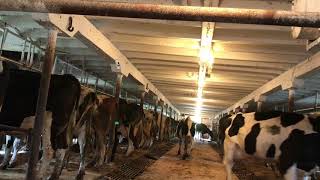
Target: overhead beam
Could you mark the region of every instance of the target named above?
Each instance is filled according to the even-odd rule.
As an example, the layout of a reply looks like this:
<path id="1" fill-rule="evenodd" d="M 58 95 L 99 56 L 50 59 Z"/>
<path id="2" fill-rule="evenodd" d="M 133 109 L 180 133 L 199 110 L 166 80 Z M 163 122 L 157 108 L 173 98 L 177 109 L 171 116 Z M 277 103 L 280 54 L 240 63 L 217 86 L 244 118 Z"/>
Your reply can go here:
<path id="1" fill-rule="evenodd" d="M 83 16 L 70 16 L 64 15 L 48 14 L 48 17 L 38 16 L 34 16 L 34 18 L 42 20 L 42 22 L 49 22 L 58 28 L 63 32 L 72 37 L 77 37 L 78 39 L 89 47 L 92 47 L 97 50 L 97 52 L 104 56 L 109 57 L 116 61 L 116 63 L 119 63 L 121 68 L 121 73 L 128 77 L 129 74 L 133 77 L 138 81 L 144 86 L 146 91 L 150 90 L 171 107 L 178 112 L 180 112 L 175 108 L 174 108 L 168 99 L 136 68 L 112 43 L 109 39 L 104 36 L 92 23 Z M 69 23 L 69 17 L 73 18 L 73 26 L 74 30 L 70 31 L 66 28 Z"/>
<path id="2" fill-rule="evenodd" d="M 224 52 L 216 51 L 215 54 L 215 59 L 218 61 L 228 60 L 233 61 L 231 60 L 252 63 L 258 62 L 275 63 L 280 63 L 294 65 L 302 61 L 301 60 L 301 59 L 305 59 L 305 56 L 289 55 L 277 54 L 278 56 L 274 54 L 271 53 L 267 54 L 259 53 L 237 52 L 228 51 L 230 52 Z M 194 63 L 198 63 L 198 56 L 189 56 L 173 54 L 162 54 L 158 52 L 142 52 L 142 50 L 140 51 L 123 51 L 126 56 L 130 59 L 144 59 L 146 58 L 152 60 L 172 61 L 181 62 Z M 147 46 L 144 47 L 147 48 Z"/>
<path id="3" fill-rule="evenodd" d="M 312 73 L 320 68 L 320 53 L 317 53 L 309 58 L 293 67 L 280 75 L 273 79 L 254 91 L 231 106 L 224 111 L 222 112 L 227 112 L 233 109 L 250 101 L 256 97 L 266 94 L 273 91 L 274 90 L 280 88 L 280 90 L 282 86 L 286 86 L 286 88 L 289 88 L 294 84 L 294 80 L 298 78 L 302 78 L 307 75 Z"/>
<path id="4" fill-rule="evenodd" d="M 84 0 L 80 1 L 76 0 L 22 0 L 16 1 L 0 0 L 0 10 L 5 11 L 21 11 L 47 13 L 70 14 L 104 16 L 126 17 L 139 18 L 156 19 L 179 20 L 191 21 L 214 22 L 243 23 L 241 24 L 257 24 L 274 25 L 287 26 L 310 27 L 320 28 L 320 13 L 312 13 L 288 11 L 276 10 L 246 9 L 227 8 L 205 7 L 183 6 L 154 5 L 148 4 L 115 3 L 103 1 Z"/>
<path id="5" fill-rule="evenodd" d="M 264 62 L 254 62 L 238 60 L 228 59 L 215 59 L 215 65 L 224 65 L 237 66 L 241 67 L 242 66 L 258 68 L 270 68 L 279 70 L 286 70 L 293 66 L 289 65 L 291 64 L 282 63 L 278 63 L 272 62 L 268 63 Z M 174 64 L 184 64 L 187 66 L 195 66 L 198 64 L 195 62 L 181 62 L 169 61 L 159 60 L 141 59 L 130 59 L 130 61 L 134 64 L 147 64 L 152 65 L 163 64 L 167 65 Z"/>

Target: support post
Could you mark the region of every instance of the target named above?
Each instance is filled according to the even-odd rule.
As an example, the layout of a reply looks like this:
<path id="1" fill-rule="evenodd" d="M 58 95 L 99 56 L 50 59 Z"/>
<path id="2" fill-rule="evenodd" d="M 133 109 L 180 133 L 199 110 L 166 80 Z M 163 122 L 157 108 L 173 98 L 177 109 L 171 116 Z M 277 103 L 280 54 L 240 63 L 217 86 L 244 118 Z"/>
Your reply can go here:
<path id="1" fill-rule="evenodd" d="M 85 85 L 88 86 L 89 80 L 89 74 L 88 73 L 84 73 L 86 74 L 86 78 Z"/>
<path id="2" fill-rule="evenodd" d="M 254 98 L 255 102 L 257 102 L 257 107 L 256 111 L 258 112 L 262 112 L 262 108 L 263 102 L 267 101 L 266 100 L 266 96 L 262 95 L 260 95 Z"/>
<path id="3" fill-rule="evenodd" d="M 97 92 L 97 88 L 99 80 L 99 79 L 96 75 L 95 87 L 94 85 L 95 93 Z"/>
<path id="4" fill-rule="evenodd" d="M 248 110 L 249 104 L 244 104 L 242 107 L 242 111 L 241 109 L 242 113 L 246 113 Z"/>
<path id="5" fill-rule="evenodd" d="M 157 113 L 158 100 L 156 99 L 155 98 L 154 108 L 154 112 Z"/>
<path id="6" fill-rule="evenodd" d="M 160 125 L 159 136 L 159 140 L 162 141 L 163 140 L 162 137 L 163 133 L 162 135 L 162 126 L 163 116 L 163 112 L 164 108 L 162 103 L 161 105 L 161 109 L 160 120 Z"/>
<path id="7" fill-rule="evenodd" d="M 315 102 L 314 111 L 318 112 L 317 111 L 318 103 L 319 94 L 318 90 L 315 95 Z"/>
<path id="8" fill-rule="evenodd" d="M 108 160 L 106 161 L 111 162 L 113 161 L 117 146 L 118 142 L 117 136 L 116 133 L 115 119 L 112 119 L 110 126 L 109 135 L 111 135 L 111 137 L 109 139 L 108 145 L 109 149 L 109 153 L 111 153 Z M 121 91 L 121 87 L 122 83 L 123 74 L 119 73 L 117 73 L 117 77 L 115 85 L 115 91 L 114 96 L 118 107 L 117 110 L 119 110 L 119 99 Z M 117 115 L 119 112 L 120 111 L 117 111 Z M 111 148 L 111 152 L 110 151 Z"/>
<path id="9" fill-rule="evenodd" d="M 48 43 L 45 56 L 46 56 L 44 63 L 42 67 L 42 73 L 40 83 L 39 93 L 38 98 L 35 119 L 34 126 L 34 130 L 32 136 L 32 142 L 30 154 L 28 162 L 28 166 L 26 178 L 28 180 L 32 180 L 36 179 L 37 175 L 36 166 L 38 161 L 39 151 L 40 140 L 42 132 L 44 117 L 44 113 L 45 115 L 47 101 L 50 82 L 52 69 L 54 62 L 56 43 L 58 31 L 54 29 L 53 29 L 49 31 Z"/>
<path id="10" fill-rule="evenodd" d="M 262 110 L 262 106 L 263 102 L 262 101 L 258 101 L 257 104 L 257 112 L 261 112 Z"/>
<path id="11" fill-rule="evenodd" d="M 141 94 L 140 101 L 140 105 L 143 110 L 144 100 L 146 92 L 142 92 Z"/>
<path id="12" fill-rule="evenodd" d="M 3 48 L 6 40 L 7 39 L 8 31 L 7 27 L 5 27 L 3 32 L 1 41 L 0 50 L 0 56 L 1 56 L 3 52 Z"/>
<path id="13" fill-rule="evenodd" d="M 295 90 L 294 88 L 290 88 L 288 91 L 288 112 L 293 112 L 295 107 L 294 100 L 295 94 Z"/>
<path id="14" fill-rule="evenodd" d="M 104 79 L 104 82 L 103 91 L 106 91 L 106 87 L 107 83 Z"/>

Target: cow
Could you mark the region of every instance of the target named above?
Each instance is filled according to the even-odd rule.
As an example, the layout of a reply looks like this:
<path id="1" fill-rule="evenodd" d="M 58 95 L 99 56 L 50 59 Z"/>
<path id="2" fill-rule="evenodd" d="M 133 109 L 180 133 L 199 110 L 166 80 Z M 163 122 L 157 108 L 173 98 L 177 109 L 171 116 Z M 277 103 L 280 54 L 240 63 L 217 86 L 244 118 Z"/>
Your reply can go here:
<path id="1" fill-rule="evenodd" d="M 72 137 L 77 137 L 79 145 L 80 153 L 80 164 L 76 179 L 82 179 L 84 174 L 85 174 L 85 150 L 86 140 L 92 135 L 89 132 L 93 126 L 92 119 L 94 113 L 97 108 L 98 100 L 97 96 L 94 90 L 93 89 L 82 86 L 80 95 L 79 104 L 77 111 L 76 122 L 74 126 L 71 126 L 72 130 Z M 68 158 L 70 157 L 66 156 L 66 163 L 68 163 Z M 69 155 L 69 151 L 68 154 L 66 154 Z"/>
<path id="2" fill-rule="evenodd" d="M 171 122 L 167 121 L 167 116 L 163 115 L 160 114 L 160 113 L 157 115 L 158 119 L 157 117 L 158 136 L 159 134 L 158 138 L 160 141 L 167 140 L 168 136 L 167 138 L 167 127 L 169 127 L 169 123 Z"/>
<path id="3" fill-rule="evenodd" d="M 154 129 L 156 126 L 156 115 L 153 111 L 149 110 L 144 110 L 143 128 L 143 138 L 142 147 L 147 148 L 151 147 L 155 139 L 156 131 L 155 133 Z"/>
<path id="4" fill-rule="evenodd" d="M 106 148 L 107 136 L 109 136 L 109 141 L 113 136 L 109 134 L 109 133 L 111 129 L 109 128 L 113 127 L 111 123 L 114 123 L 114 120 L 116 120 L 118 116 L 118 110 L 117 112 L 118 106 L 116 98 L 105 95 L 98 95 L 98 103 L 94 111 L 93 116 L 92 125 L 95 133 L 96 145 L 94 161 L 93 162 L 96 167 L 101 167 L 105 161 L 106 160 L 111 160 L 112 157 L 110 156 L 111 150 L 112 152 L 111 147 L 108 147 L 108 151 L 106 154 Z M 105 156 L 108 155 L 108 157 Z"/>
<path id="5" fill-rule="evenodd" d="M 176 135 L 179 139 L 179 144 L 178 155 L 182 154 L 181 153 L 182 140 L 183 142 L 184 140 L 184 153 L 182 157 L 182 159 L 186 159 L 190 157 L 191 155 L 191 151 L 193 138 L 195 134 L 195 123 L 193 123 L 190 117 L 188 117 L 184 120 L 182 120 L 178 123 Z"/>
<path id="6" fill-rule="evenodd" d="M 200 124 L 196 124 L 195 127 L 195 131 L 201 134 L 201 136 L 204 134 L 209 134 L 212 140 L 216 139 L 214 136 L 213 132 L 204 124 L 202 123 L 198 123 Z"/>
<path id="7" fill-rule="evenodd" d="M 273 160 L 277 161 L 279 170 L 286 180 L 293 180 L 297 179 L 297 169 L 305 171 L 306 175 L 313 172 L 314 169 L 320 165 L 320 144 L 315 142 L 320 142 L 320 116 L 305 115 L 301 114 L 284 112 L 253 112 L 251 113 L 239 113 L 224 118 L 225 123 L 223 123 L 225 130 L 221 129 L 221 133 L 225 132 L 224 135 L 220 135 L 220 138 L 224 136 L 224 155 L 223 162 L 226 168 L 227 174 L 227 179 L 231 180 L 232 171 L 232 167 L 234 163 L 234 159 L 241 159 L 245 157 L 250 156 L 268 160 Z"/>
<path id="8" fill-rule="evenodd" d="M 71 126 L 75 124 L 76 113 L 80 96 L 80 83 L 73 75 L 52 75 L 49 89 L 48 98 L 44 119 L 44 126 L 42 135 L 43 141 L 43 155 L 39 171 L 40 177 L 47 176 L 47 171 L 46 171 L 53 154 L 52 149 L 56 152 L 56 161 L 54 170 L 50 178 L 56 178 L 60 175 L 62 167 L 62 161 L 69 143 L 70 134 L 69 130 L 72 130 Z M 14 69 L 16 70 L 10 70 L 6 73 L 9 73 L 3 84 L 5 87 L 5 94 L 0 114 L 0 124 L 16 127 L 20 127 L 23 123 L 24 119 L 34 119 L 40 83 L 41 74 L 34 72 Z M 6 157 L 11 150 L 14 139 L 10 140 L 6 149 Z"/>
<path id="9" fill-rule="evenodd" d="M 171 124 L 170 128 L 171 126 L 170 131 L 170 135 L 171 137 L 175 137 L 176 130 L 178 125 L 179 121 L 174 120 L 176 119 L 171 118 L 171 121 L 170 126 Z"/>
<path id="10" fill-rule="evenodd" d="M 124 99 L 120 99 L 119 102 L 119 120 L 120 124 L 125 126 L 128 130 L 128 133 L 126 133 L 126 137 L 128 138 L 128 148 L 126 154 L 128 156 L 133 152 L 135 148 L 137 148 L 141 147 L 143 139 L 143 124 L 144 114 L 143 107 L 139 105 L 132 103 L 127 103 Z"/>
<path id="11" fill-rule="evenodd" d="M 163 138 L 165 141 L 169 141 L 170 140 L 171 124 L 171 118 L 169 117 L 165 117 L 164 115 L 165 120 L 164 118 L 163 133 Z"/>

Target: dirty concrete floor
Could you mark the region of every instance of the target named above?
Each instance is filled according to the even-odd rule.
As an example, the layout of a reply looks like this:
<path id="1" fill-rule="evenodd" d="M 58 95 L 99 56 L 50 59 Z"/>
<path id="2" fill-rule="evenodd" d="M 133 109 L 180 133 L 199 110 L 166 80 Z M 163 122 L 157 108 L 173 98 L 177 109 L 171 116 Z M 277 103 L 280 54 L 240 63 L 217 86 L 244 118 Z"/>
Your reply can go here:
<path id="1" fill-rule="evenodd" d="M 209 144 L 205 143 L 196 143 L 193 148 L 192 153 L 192 158 L 189 160 L 181 160 L 181 156 L 177 156 L 178 144 L 158 160 L 144 171 L 144 173 L 136 178 L 134 179 L 141 180 L 183 180 L 187 179 L 200 180 L 221 180 L 226 179 L 226 173 L 220 157 L 218 153 L 211 148 Z M 234 176 L 233 180 L 237 180 L 237 177 Z"/>

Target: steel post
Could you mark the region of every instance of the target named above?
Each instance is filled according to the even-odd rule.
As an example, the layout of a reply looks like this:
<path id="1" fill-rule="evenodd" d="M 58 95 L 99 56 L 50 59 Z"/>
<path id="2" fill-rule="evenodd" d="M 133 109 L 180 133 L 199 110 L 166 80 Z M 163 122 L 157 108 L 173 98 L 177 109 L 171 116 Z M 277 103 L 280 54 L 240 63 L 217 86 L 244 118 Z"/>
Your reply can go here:
<path id="1" fill-rule="evenodd" d="M 319 92 L 317 91 L 315 95 L 315 102 L 314 111 L 317 111 L 318 104 Z"/>
<path id="2" fill-rule="evenodd" d="M 295 107 L 294 99 L 295 93 L 295 89 L 292 88 L 288 90 L 288 112 L 293 112 Z"/>
<path id="3" fill-rule="evenodd" d="M 28 162 L 28 166 L 26 178 L 28 180 L 32 180 L 36 179 L 37 175 L 36 167 L 38 160 L 39 152 L 39 148 L 41 137 L 43 126 L 44 116 L 45 114 L 47 101 L 50 82 L 51 77 L 51 73 L 54 62 L 55 56 L 56 43 L 58 31 L 56 30 L 49 30 L 48 44 L 46 49 L 45 60 L 42 69 L 39 92 L 35 117 L 34 128 L 32 135 L 32 142 L 31 149 Z"/>

